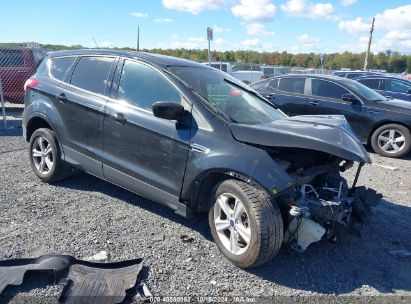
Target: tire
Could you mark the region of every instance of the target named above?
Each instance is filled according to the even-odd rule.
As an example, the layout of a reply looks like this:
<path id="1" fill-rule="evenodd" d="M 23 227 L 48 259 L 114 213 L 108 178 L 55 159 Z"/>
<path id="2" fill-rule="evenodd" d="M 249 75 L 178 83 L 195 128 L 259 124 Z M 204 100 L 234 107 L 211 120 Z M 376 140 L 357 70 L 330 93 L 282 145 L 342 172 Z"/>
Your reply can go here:
<path id="1" fill-rule="evenodd" d="M 226 180 L 217 186 L 212 197 L 212 203 L 209 212 L 209 222 L 211 233 L 216 244 L 222 253 L 235 265 L 241 268 L 252 268 L 263 264 L 271 260 L 278 252 L 281 246 L 283 238 L 283 223 L 280 211 L 275 201 L 270 200 L 266 192 L 258 190 L 246 183 L 235 180 Z M 234 205 L 240 206 L 238 200 L 242 205 L 243 209 L 238 209 L 241 216 L 224 216 L 223 206 L 233 208 L 226 213 L 234 212 Z M 233 246 L 231 236 L 235 237 L 234 238 Z M 227 198 L 226 204 L 222 202 Z M 229 227 L 225 228 L 228 222 Z"/>
<path id="2" fill-rule="evenodd" d="M 380 155 L 388 157 L 396 158 L 401 157 L 409 153 L 411 148 L 411 137 L 410 130 L 402 125 L 394 124 L 387 124 L 382 126 L 375 130 L 371 137 L 371 145 L 374 151 Z"/>
<path id="3" fill-rule="evenodd" d="M 62 160 L 60 147 L 54 132 L 52 130 L 45 128 L 40 128 L 33 133 L 30 139 L 29 150 L 29 158 L 32 169 L 41 181 L 49 183 L 59 181 L 67 177 L 72 173 L 72 169 Z"/>

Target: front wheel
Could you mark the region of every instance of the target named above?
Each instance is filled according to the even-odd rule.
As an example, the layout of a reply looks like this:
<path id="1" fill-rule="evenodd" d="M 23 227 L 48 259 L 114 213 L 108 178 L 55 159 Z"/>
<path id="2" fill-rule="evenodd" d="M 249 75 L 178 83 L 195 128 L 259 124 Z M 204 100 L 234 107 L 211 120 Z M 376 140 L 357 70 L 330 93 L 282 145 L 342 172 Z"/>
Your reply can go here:
<path id="1" fill-rule="evenodd" d="M 268 198 L 268 196 L 264 191 L 258 190 L 246 183 L 235 180 L 226 180 L 218 186 L 213 197 L 213 203 L 209 212 L 209 224 L 213 238 L 221 252 L 235 265 L 242 268 L 251 268 L 265 263 L 271 260 L 278 252 L 281 246 L 283 235 L 283 224 L 280 211 L 276 203 Z"/>
<path id="2" fill-rule="evenodd" d="M 388 124 L 382 126 L 375 130 L 371 138 L 371 144 L 374 151 L 379 154 L 383 156 L 397 158 L 405 155 L 409 153 L 411 148 L 411 137 L 410 130 L 402 125 L 394 124 Z"/>

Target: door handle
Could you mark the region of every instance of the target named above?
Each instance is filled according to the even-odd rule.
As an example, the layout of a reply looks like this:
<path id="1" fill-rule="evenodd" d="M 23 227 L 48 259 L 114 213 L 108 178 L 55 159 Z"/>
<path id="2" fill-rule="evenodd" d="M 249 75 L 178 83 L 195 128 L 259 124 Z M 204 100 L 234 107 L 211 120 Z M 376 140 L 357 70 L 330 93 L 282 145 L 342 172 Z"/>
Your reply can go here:
<path id="1" fill-rule="evenodd" d="M 319 104 L 319 102 L 317 101 L 310 101 L 309 103 L 313 106 L 318 106 Z"/>
<path id="2" fill-rule="evenodd" d="M 275 94 L 267 94 L 266 97 L 268 99 L 275 99 L 276 98 Z"/>
<path id="3" fill-rule="evenodd" d="M 64 103 L 68 102 L 69 100 L 65 94 L 66 93 L 62 93 L 56 98 L 60 99 L 58 100 Z"/>
<path id="4" fill-rule="evenodd" d="M 121 124 L 125 124 L 127 121 L 127 120 L 124 115 L 123 113 L 113 113 L 110 115 L 112 119 Z"/>

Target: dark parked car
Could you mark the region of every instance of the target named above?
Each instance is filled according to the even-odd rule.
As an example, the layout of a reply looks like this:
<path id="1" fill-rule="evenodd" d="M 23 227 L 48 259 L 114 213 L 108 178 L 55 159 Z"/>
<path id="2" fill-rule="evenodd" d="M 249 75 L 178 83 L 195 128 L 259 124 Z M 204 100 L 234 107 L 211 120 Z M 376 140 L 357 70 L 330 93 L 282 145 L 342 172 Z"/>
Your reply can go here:
<path id="1" fill-rule="evenodd" d="M 344 77 L 345 78 L 351 79 L 360 77 L 364 76 L 375 75 L 379 75 L 381 74 L 376 72 L 362 71 L 334 71 L 332 74 L 332 76 Z"/>
<path id="2" fill-rule="evenodd" d="M 46 54 L 44 50 L 36 48 L 22 48 L 0 47 L 0 78 L 2 82 L 4 100 L 12 102 L 18 102 L 22 103 L 24 99 L 24 93 L 23 86 L 26 80 L 30 78 L 35 72 L 38 65 L 44 58 Z"/>
<path id="3" fill-rule="evenodd" d="M 387 97 L 392 98 L 404 100 L 411 101 L 411 81 L 408 80 L 390 76 L 384 76 L 372 75 L 370 76 L 365 76 L 358 78 L 353 79 Z"/>
<path id="4" fill-rule="evenodd" d="M 296 250 L 303 251 L 309 244 L 322 238 L 335 240 L 334 227 L 366 220 L 368 208 L 378 202 L 380 197 L 374 190 L 349 185 L 338 173 L 359 162 L 358 175 L 362 164 L 370 162 L 369 156 L 342 116 L 303 116 L 290 118 L 241 82 L 216 69 L 189 61 L 160 55 L 130 52 L 95 50 L 57 52 L 49 55 L 37 72 L 26 84 L 25 110 L 23 116 L 23 135 L 29 142 L 30 163 L 37 176 L 44 182 L 54 182 L 68 176 L 73 168 L 82 170 L 172 208 L 179 214 L 187 217 L 199 212 L 207 212 L 212 236 L 222 253 L 236 265 L 243 267 L 252 267 L 268 261 L 276 255 L 283 241 Z"/>
<path id="5" fill-rule="evenodd" d="M 391 157 L 399 157 L 408 153 L 411 148 L 411 103 L 395 99 L 389 99 L 355 81 L 339 77 L 311 75 L 288 75 L 273 78 L 251 85 L 255 89 L 289 115 L 314 115 L 337 114 L 344 115 L 363 144 L 371 144 L 374 151 L 381 155 Z"/>

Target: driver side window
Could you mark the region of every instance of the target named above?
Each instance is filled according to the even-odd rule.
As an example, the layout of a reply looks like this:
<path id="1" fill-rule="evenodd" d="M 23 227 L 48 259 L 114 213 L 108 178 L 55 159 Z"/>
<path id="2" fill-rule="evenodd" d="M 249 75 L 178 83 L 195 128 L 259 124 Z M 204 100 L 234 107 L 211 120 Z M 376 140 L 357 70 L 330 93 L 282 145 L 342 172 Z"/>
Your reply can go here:
<path id="1" fill-rule="evenodd" d="M 152 112 L 153 104 L 159 101 L 175 102 L 180 104 L 182 100 L 182 97 L 175 87 L 164 77 L 156 70 L 145 65 L 129 60 L 125 60 L 120 80 L 117 99 L 128 103 L 139 108 Z"/>

